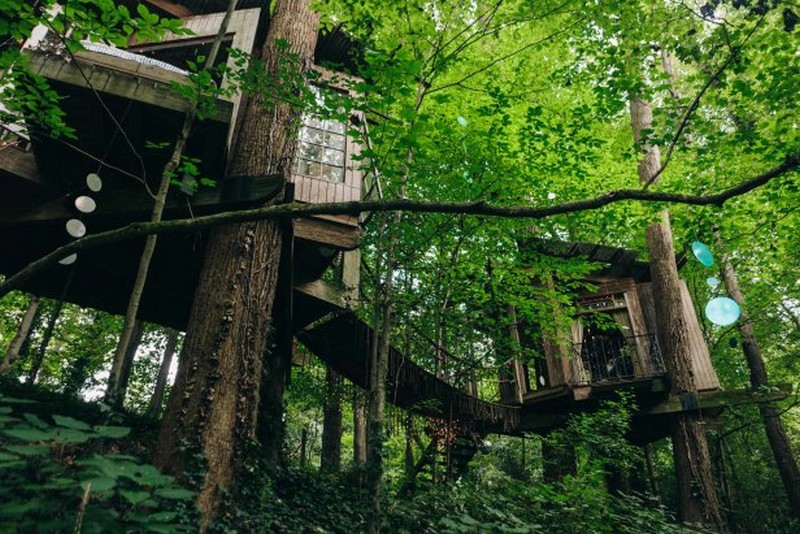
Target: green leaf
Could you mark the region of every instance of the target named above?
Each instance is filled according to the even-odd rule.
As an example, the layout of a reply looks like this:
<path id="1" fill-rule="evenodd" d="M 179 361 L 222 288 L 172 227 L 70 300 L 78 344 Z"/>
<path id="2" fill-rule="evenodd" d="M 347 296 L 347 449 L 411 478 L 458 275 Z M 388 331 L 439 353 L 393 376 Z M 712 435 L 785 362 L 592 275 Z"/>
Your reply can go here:
<path id="1" fill-rule="evenodd" d="M 51 440 L 53 438 L 54 434 L 50 432 L 46 432 L 33 428 L 20 427 L 2 431 L 4 434 L 13 438 L 21 440 L 34 442 Z"/>
<path id="2" fill-rule="evenodd" d="M 55 423 L 59 426 L 72 429 L 79 430 L 91 430 L 91 425 L 73 418 L 65 416 L 57 415 L 53 415 L 52 417 Z"/>
<path id="3" fill-rule="evenodd" d="M 131 429 L 127 427 L 119 426 L 109 426 L 102 425 L 94 427 L 94 429 L 99 435 L 103 437 L 114 438 L 121 438 L 126 436 L 130 433 Z"/>
<path id="4" fill-rule="evenodd" d="M 156 496 L 161 497 L 166 499 L 183 500 L 187 500 L 191 499 L 195 497 L 195 493 L 191 491 L 181 488 L 161 488 L 156 491 Z"/>
<path id="5" fill-rule="evenodd" d="M 11 461 L 18 460 L 19 458 L 17 455 L 11 454 L 1 451 L 0 452 L 0 462 Z"/>
<path id="6" fill-rule="evenodd" d="M 144 501 L 150 497 L 150 493 L 146 491 L 138 491 L 120 490 L 120 495 L 133 505 L 136 505 Z"/>
<path id="7" fill-rule="evenodd" d="M 48 454 L 52 448 L 46 445 L 14 445 L 10 444 L 4 446 L 5 449 L 11 452 L 25 456 L 36 456 Z"/>
<path id="8" fill-rule="evenodd" d="M 91 492 L 100 492 L 112 489 L 116 486 L 117 482 L 114 478 L 108 477 L 96 477 L 82 482 L 81 487 L 85 489 L 87 483 L 91 483 Z"/>

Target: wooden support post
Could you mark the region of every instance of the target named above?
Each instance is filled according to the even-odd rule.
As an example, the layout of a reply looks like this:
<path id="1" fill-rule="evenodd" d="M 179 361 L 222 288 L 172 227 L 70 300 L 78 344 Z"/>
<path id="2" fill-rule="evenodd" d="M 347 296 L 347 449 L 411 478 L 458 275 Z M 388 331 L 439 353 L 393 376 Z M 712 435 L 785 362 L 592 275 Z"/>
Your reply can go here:
<path id="1" fill-rule="evenodd" d="M 661 223 L 651 224 L 647 230 L 653 293 L 658 321 L 657 335 L 671 381 L 671 394 L 676 395 L 697 393 L 693 370 L 689 327 L 683 309 L 683 301 L 668 213 L 664 211 Z M 696 412 L 684 412 L 677 415 L 673 433 L 673 452 L 679 492 L 679 517 L 681 521 L 709 525 L 722 531 L 724 523 L 712 473 L 710 457 L 704 429 Z"/>

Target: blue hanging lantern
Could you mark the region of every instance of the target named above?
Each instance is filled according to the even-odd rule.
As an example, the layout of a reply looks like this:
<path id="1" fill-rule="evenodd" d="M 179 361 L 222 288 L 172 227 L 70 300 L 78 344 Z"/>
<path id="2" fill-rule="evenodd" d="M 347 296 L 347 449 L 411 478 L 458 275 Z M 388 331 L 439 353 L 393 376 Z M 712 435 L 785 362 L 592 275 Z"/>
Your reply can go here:
<path id="1" fill-rule="evenodd" d="M 706 281 L 707 286 L 712 289 L 712 290 L 717 288 L 720 282 L 720 281 L 717 277 L 711 276 L 713 277 L 708 277 Z"/>
<path id="2" fill-rule="evenodd" d="M 694 241 L 691 246 L 692 251 L 696 259 L 703 265 L 707 267 L 710 267 L 714 265 L 714 260 L 713 255 L 711 251 L 708 246 L 703 243 L 699 241 Z"/>
<path id="3" fill-rule="evenodd" d="M 721 326 L 727 326 L 736 322 L 741 315 L 741 311 L 737 303 L 733 300 L 727 297 L 716 297 L 708 302 L 705 308 L 705 316 L 714 324 Z"/>

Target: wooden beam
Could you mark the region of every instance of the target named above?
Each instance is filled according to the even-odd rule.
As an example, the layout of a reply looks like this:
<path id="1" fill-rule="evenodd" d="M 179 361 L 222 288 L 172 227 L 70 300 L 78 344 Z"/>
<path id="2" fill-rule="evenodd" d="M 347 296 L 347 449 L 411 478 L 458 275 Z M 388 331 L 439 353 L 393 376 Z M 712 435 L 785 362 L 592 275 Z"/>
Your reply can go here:
<path id="1" fill-rule="evenodd" d="M 359 247 L 360 228 L 338 223 L 329 220 L 325 220 L 314 217 L 315 218 L 308 218 L 298 219 L 295 228 L 295 238 L 309 241 L 333 248 L 344 250 L 353 250 Z"/>
<path id="2" fill-rule="evenodd" d="M 259 205 L 282 188 L 283 183 L 281 176 L 275 175 L 252 180 L 247 194 L 224 198 L 222 188 L 202 188 L 190 197 L 179 195 L 170 196 L 165 207 L 165 218 L 187 216 L 191 205 L 191 213 L 198 215 L 230 211 Z M 95 195 L 98 210 L 84 217 L 89 221 L 106 218 L 120 218 L 130 221 L 147 219 L 152 209 L 152 200 L 142 187 L 108 191 Z M 16 225 L 67 219 L 74 217 L 77 212 L 71 208 L 71 197 L 62 197 L 26 210 L 18 210 L 0 215 L 0 228 Z"/>
<path id="3" fill-rule="evenodd" d="M 30 69 L 48 79 L 68 84 L 91 89 L 178 112 L 190 111 L 191 102 L 178 94 L 171 87 L 171 83 L 191 84 L 188 76 L 131 60 L 95 52 L 84 51 L 75 53 L 76 61 L 68 62 L 58 56 L 26 50 Z M 214 111 L 209 114 L 208 119 L 228 124 L 231 119 L 233 103 L 217 98 Z"/>
<path id="4" fill-rule="evenodd" d="M 792 393 L 792 384 L 780 384 L 771 390 L 759 391 L 748 390 L 716 391 L 711 391 L 695 393 L 687 393 L 680 395 L 671 395 L 664 401 L 645 411 L 640 415 L 655 415 L 675 413 L 755 403 L 778 401 L 784 399 Z"/>
<path id="5" fill-rule="evenodd" d="M 8 146 L 0 149 L 0 171 L 7 174 L 20 178 L 37 186 L 44 186 L 43 182 L 38 170 L 33 153 L 32 152 L 23 150 L 15 146 Z"/>
<path id="6" fill-rule="evenodd" d="M 322 280 L 316 280 L 295 285 L 295 290 L 307 296 L 315 298 L 333 306 L 343 309 L 347 308 L 347 301 L 346 297 L 348 293 L 345 289 L 337 287 Z"/>

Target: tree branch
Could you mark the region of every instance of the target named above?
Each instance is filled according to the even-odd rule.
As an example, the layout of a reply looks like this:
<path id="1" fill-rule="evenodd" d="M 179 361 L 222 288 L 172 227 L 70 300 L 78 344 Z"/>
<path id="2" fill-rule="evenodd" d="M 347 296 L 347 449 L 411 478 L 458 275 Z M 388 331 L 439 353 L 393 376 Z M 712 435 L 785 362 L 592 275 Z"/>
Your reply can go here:
<path id="1" fill-rule="evenodd" d="M 628 189 L 611 191 L 592 198 L 565 202 L 561 204 L 542 207 L 493 205 L 482 202 L 429 202 L 404 199 L 313 204 L 291 203 L 216 214 L 189 219 L 177 219 L 157 223 L 137 222 L 121 228 L 83 237 L 63 246 L 33 262 L 0 285 L 0 298 L 20 287 L 33 276 L 73 253 L 96 248 L 105 245 L 143 236 L 181 233 L 229 224 L 271 219 L 284 219 L 299 218 L 317 215 L 358 215 L 364 212 L 382 212 L 403 211 L 421 213 L 448 213 L 492 217 L 541 219 L 557 215 L 593 210 L 621 201 L 656 202 L 701 206 L 713 205 L 720 206 L 732 198 L 743 195 L 800 166 L 800 149 L 791 155 L 780 165 L 718 193 L 709 195 L 697 195 Z"/>

